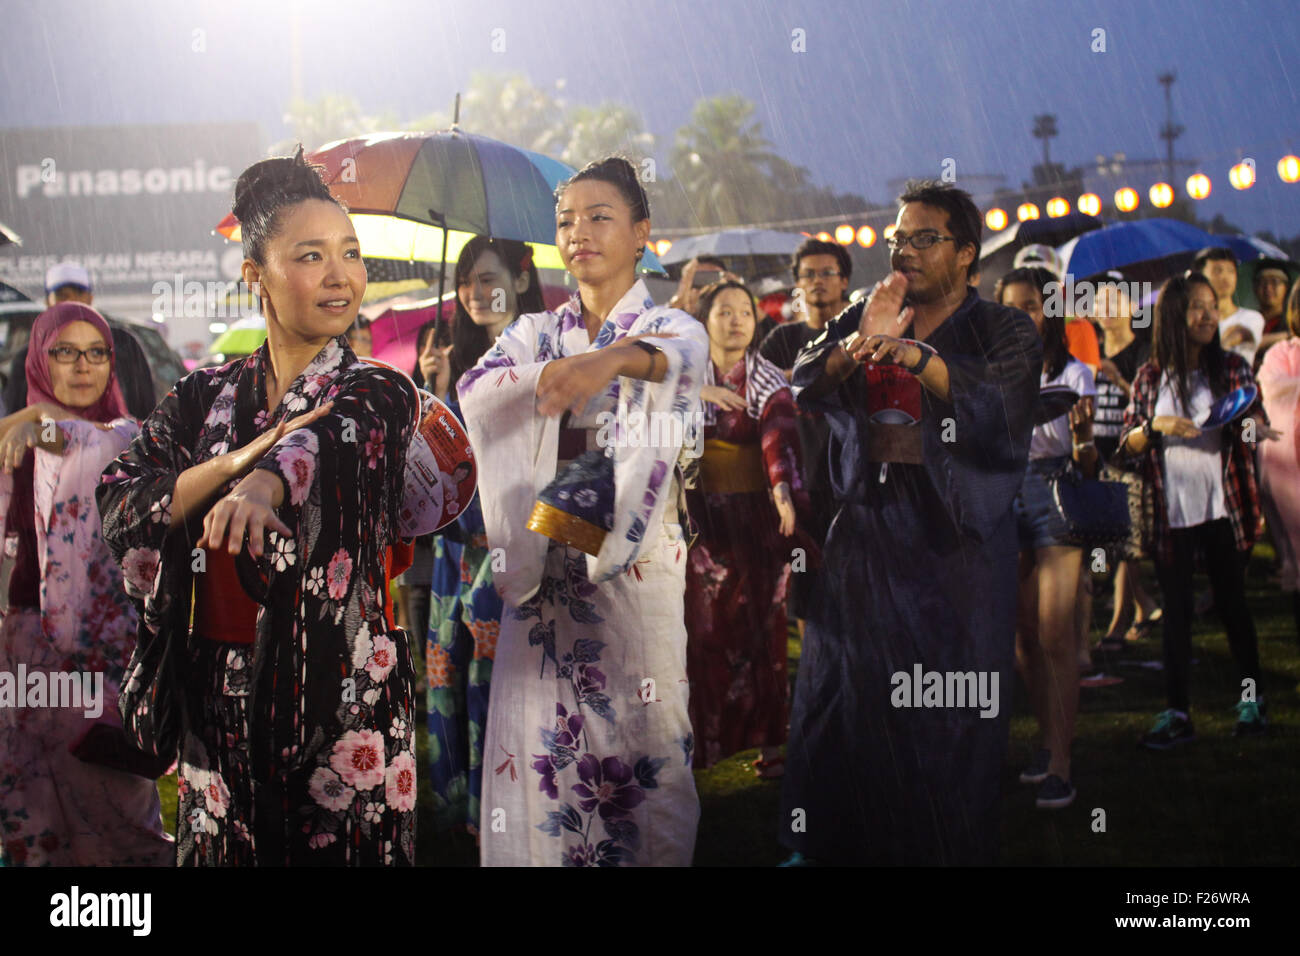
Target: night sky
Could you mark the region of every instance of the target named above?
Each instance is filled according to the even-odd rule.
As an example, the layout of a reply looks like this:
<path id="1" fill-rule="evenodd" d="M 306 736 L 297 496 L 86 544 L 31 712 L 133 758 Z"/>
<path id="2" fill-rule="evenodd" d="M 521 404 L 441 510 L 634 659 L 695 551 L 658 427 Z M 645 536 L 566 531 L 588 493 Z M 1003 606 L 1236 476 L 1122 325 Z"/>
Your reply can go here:
<path id="1" fill-rule="evenodd" d="M 542 88 L 564 80 L 563 94 L 570 103 L 624 102 L 639 110 L 665 158 L 674 132 L 700 96 L 736 92 L 750 99 L 777 153 L 810 169 L 815 183 L 889 202 L 888 180 L 909 175 L 937 175 L 944 158 L 955 158 L 959 185 L 963 174 L 1004 173 L 1013 187 L 1028 179 L 1042 147 L 1029 133 L 1035 113 L 1056 113 L 1060 135 L 1052 144 L 1053 159 L 1072 167 L 1121 149 L 1131 158 L 1163 157 L 1164 100 L 1156 75 L 1173 68 L 1175 118 L 1188 129 L 1177 145 L 1180 156 L 1198 158 L 1215 191 L 1198 209 L 1204 219 L 1219 212 L 1248 231 L 1300 234 L 1300 185 L 1281 184 L 1274 169 L 1279 156 L 1300 151 L 1300 5 L 1293 0 L 1005 2 L 740 2 L 428 3 L 398 2 L 105 2 L 48 1 L 35 4 L 5 2 L 0 64 L 3 80 L 0 127 L 256 120 L 274 141 L 288 134 L 282 120 L 290 91 L 289 22 L 296 5 L 302 24 L 304 94 L 310 99 L 331 91 L 354 96 L 368 114 L 393 109 L 403 120 L 446 109 L 474 71 L 521 72 Z M 1256 158 L 1260 183 L 1246 194 L 1229 187 L 1226 169 L 1243 155 Z M 1092 52 L 1094 29 L 1105 29 L 1106 52 Z M 191 50 L 195 29 L 205 30 L 206 53 Z M 505 53 L 490 50 L 495 29 L 504 29 Z M 806 53 L 791 50 L 794 30 L 804 30 Z M 1143 197 L 1150 182 L 1133 177 Z"/>

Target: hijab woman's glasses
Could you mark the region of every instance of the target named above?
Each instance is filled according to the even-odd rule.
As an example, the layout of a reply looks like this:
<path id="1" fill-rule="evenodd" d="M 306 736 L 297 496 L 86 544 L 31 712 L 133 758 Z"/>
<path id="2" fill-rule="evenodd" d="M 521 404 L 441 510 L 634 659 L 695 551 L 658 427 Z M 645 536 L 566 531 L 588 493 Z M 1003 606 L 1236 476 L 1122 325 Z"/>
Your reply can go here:
<path id="1" fill-rule="evenodd" d="M 108 361 L 112 353 L 112 349 L 98 346 L 83 350 L 69 346 L 63 345 L 48 350 L 48 355 L 60 364 L 74 364 L 84 355 L 88 362 L 95 365 L 102 364 Z"/>

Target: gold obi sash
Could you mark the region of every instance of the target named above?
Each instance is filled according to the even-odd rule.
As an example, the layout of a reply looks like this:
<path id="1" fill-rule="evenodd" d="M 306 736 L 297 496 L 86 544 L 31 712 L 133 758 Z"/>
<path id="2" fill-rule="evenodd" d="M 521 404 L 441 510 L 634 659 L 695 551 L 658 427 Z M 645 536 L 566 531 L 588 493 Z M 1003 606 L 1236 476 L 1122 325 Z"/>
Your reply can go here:
<path id="1" fill-rule="evenodd" d="M 768 489 L 767 477 L 762 455 L 761 447 L 758 443 L 738 444 L 715 439 L 705 440 L 701 466 L 701 490 L 706 493 L 722 493 L 726 494 L 764 491 Z"/>

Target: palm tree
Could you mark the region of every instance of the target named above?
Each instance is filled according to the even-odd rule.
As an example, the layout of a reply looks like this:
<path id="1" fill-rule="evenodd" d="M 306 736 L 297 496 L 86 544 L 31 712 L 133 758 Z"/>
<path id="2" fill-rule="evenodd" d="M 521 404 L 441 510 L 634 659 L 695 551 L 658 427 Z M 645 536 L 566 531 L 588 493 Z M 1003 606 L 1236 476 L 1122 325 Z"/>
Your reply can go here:
<path id="1" fill-rule="evenodd" d="M 461 98 L 460 129 L 490 137 L 522 148 L 554 154 L 555 129 L 563 127 L 565 103 L 558 96 L 533 85 L 524 75 L 477 72 L 471 76 L 468 86 Z M 450 112 L 438 111 L 421 117 L 406 126 L 413 130 L 435 130 L 449 128 L 453 120 Z"/>
<path id="2" fill-rule="evenodd" d="M 376 116 L 363 114 L 360 105 L 354 98 L 344 95 L 327 93 L 315 100 L 295 99 L 290 102 L 283 120 L 290 129 L 291 137 L 273 145 L 268 154 L 273 156 L 284 155 L 292 151 L 298 143 L 302 143 L 308 152 L 318 149 L 325 144 L 333 141 L 397 127 L 398 121 L 392 110 Z"/>
<path id="3" fill-rule="evenodd" d="M 645 131 L 640 116 L 631 108 L 611 102 L 607 102 L 595 107 L 580 106 L 570 109 L 558 131 L 564 141 L 557 150 L 548 150 L 570 165 L 579 167 L 590 161 L 614 154 L 622 155 L 636 163 L 653 153 L 655 142 L 654 137 Z"/>
<path id="4" fill-rule="evenodd" d="M 767 191 L 770 177 L 780 161 L 762 132 L 761 123 L 753 119 L 755 105 L 737 94 L 706 99 L 697 102 L 688 125 L 678 130 L 670 161 L 674 172 L 691 200 L 697 220 L 710 225 L 731 225 L 753 220 L 753 200 Z"/>

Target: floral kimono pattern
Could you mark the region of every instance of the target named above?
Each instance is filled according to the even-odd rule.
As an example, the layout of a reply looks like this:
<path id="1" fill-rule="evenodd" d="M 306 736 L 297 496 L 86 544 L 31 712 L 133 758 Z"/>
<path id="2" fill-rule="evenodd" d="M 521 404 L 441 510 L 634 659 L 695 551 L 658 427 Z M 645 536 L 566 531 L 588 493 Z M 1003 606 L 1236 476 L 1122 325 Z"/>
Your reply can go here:
<path id="1" fill-rule="evenodd" d="M 506 603 L 497 644 L 484 759 L 481 842 L 484 865 L 690 865 L 699 810 L 690 764 L 693 744 L 687 706 L 684 606 L 686 547 L 678 520 L 674 466 L 700 420 L 699 392 L 707 359 L 707 336 L 701 324 L 681 311 L 655 307 L 638 281 L 611 311 L 594 341 L 589 341 L 577 296 L 557 312 L 521 316 L 457 385 L 466 422 L 480 459 L 480 492 L 489 546 L 502 549 L 502 569 L 493 575 Z M 547 361 L 605 347 L 628 334 L 671 331 L 676 337 L 656 340 L 668 358 L 668 372 L 659 384 L 618 377 L 576 424 L 597 429 L 597 442 L 612 450 L 615 472 L 614 524 L 597 556 L 587 556 L 525 528 L 535 497 L 556 475 L 560 421 L 535 412 L 536 383 Z M 656 415 L 683 427 L 635 430 Z"/>
<path id="2" fill-rule="evenodd" d="M 484 736 L 486 731 L 490 685 L 502 611 L 502 599 L 493 586 L 491 551 L 488 546 L 479 501 L 475 497 L 457 523 L 435 537 L 429 626 L 426 654 L 430 779 L 435 801 L 435 826 L 440 830 L 464 824 L 479 828 Z M 461 410 L 454 402 L 449 407 L 460 418 Z"/>
<path id="3" fill-rule="evenodd" d="M 170 630 L 187 636 L 185 672 L 179 686 L 185 717 L 179 768 L 178 841 L 182 865 L 388 865 L 413 863 L 415 790 L 413 671 L 406 634 L 385 624 L 385 554 L 397 527 L 405 457 L 416 417 L 417 398 L 407 376 L 382 364 L 359 361 L 341 337 L 330 341 L 294 381 L 273 413 L 266 413 L 266 347 L 244 360 L 189 375 L 163 400 L 129 450 L 106 470 L 99 494 L 106 540 L 124 566 L 127 588 L 145 599 L 141 643 L 166 639 Z M 260 605 L 253 644 L 228 644 L 189 635 L 188 622 L 202 516 L 168 532 L 171 496 L 181 471 L 246 444 L 262 431 L 329 400 L 332 413 L 282 438 L 256 466 L 281 477 L 287 494 L 278 515 L 295 533 L 288 539 L 269 532 L 266 554 L 255 563 L 244 549 L 235 561 L 243 587 Z"/>
<path id="4" fill-rule="evenodd" d="M 779 746 L 785 742 L 789 699 L 786 593 L 794 545 L 805 550 L 799 573 L 807 571 L 808 555 L 817 551 L 806 538 L 783 540 L 779 532 L 779 517 L 768 490 L 783 482 L 789 484 L 801 521 L 807 522 L 808 502 L 802 484 L 794 400 L 779 370 L 760 356 L 751 354 L 722 375 L 719 369 L 712 370 L 721 385 L 747 400 L 748 409 L 716 410 L 704 437 L 754 449 L 754 475 L 748 477 L 754 490 L 728 491 L 709 487 L 706 477 L 689 495 L 691 514 L 701 532 L 690 551 L 686 598 L 691 720 L 696 740 L 695 767 L 704 768 L 749 747 Z"/>
<path id="5" fill-rule="evenodd" d="M 9 865 L 173 865 L 175 845 L 164 831 L 156 785 L 152 780 L 78 759 L 68 749 L 96 724 L 121 727 L 116 708 L 118 689 L 136 640 L 137 612 L 122 587 L 122 576 L 101 538 L 99 515 L 93 496 L 103 467 L 123 450 L 139 429 L 133 421 L 120 418 L 106 430 L 81 419 L 57 423 L 67 439 L 62 455 L 36 449 L 33 481 L 37 546 L 41 564 L 40 611 L 0 609 L 0 672 L 16 676 L 23 665 L 29 679 L 36 672 L 103 675 L 98 716 L 81 706 L 0 706 L 0 859 Z M 14 477 L 0 474 L 0 542 L 4 537 Z"/>

